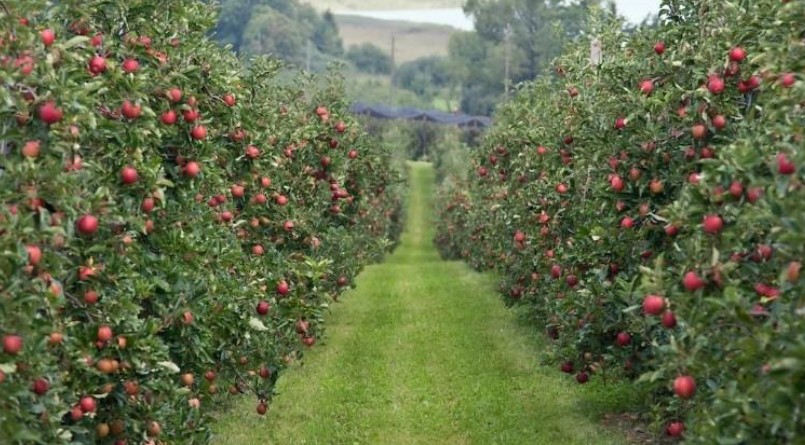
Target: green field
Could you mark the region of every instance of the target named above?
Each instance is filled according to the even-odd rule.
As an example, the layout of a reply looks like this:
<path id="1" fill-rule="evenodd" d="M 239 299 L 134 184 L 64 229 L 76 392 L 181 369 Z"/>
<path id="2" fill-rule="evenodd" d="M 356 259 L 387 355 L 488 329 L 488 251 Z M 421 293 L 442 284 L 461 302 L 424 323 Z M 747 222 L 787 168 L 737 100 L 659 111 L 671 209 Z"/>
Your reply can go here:
<path id="1" fill-rule="evenodd" d="M 452 8 L 462 7 L 465 0 L 304 0 L 301 2 L 309 4 L 320 10 L 344 11 L 367 10 L 392 10 L 415 9 Z"/>
<path id="2" fill-rule="evenodd" d="M 443 56 L 447 55 L 450 36 L 457 31 L 454 27 L 383 20 L 354 16 L 336 15 L 335 17 L 346 49 L 353 45 L 359 45 L 363 43 L 372 43 L 391 54 L 391 38 L 395 36 L 395 62 L 399 64 L 422 57 L 437 55 Z"/>
<path id="3" fill-rule="evenodd" d="M 256 416 L 254 399 L 243 400 L 219 422 L 215 443 L 226 445 L 277 444 L 370 444 L 374 445 L 437 444 L 621 445 L 628 443 L 622 435 L 604 427 L 598 420 L 603 413 L 630 406 L 631 397 L 626 387 L 603 386 L 598 378 L 582 388 L 557 370 L 538 365 L 537 355 L 542 343 L 541 336 L 521 324 L 514 313 L 504 308 L 494 288 L 494 277 L 473 272 L 462 262 L 442 262 L 433 244 L 432 203 L 435 173 L 429 164 L 412 163 L 407 227 L 400 247 L 385 263 L 367 268 L 357 281 L 357 289 L 344 295 L 343 303 L 334 309 L 328 324 L 329 335 L 306 356 L 303 364 L 292 367 L 279 379 L 277 396 L 265 417 Z"/>

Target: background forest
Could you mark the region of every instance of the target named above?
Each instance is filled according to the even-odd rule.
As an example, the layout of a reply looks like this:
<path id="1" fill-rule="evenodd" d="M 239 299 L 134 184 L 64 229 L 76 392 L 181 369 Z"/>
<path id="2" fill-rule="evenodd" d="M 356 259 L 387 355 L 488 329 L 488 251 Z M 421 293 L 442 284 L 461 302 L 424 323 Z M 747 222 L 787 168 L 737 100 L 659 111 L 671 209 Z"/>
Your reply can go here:
<path id="1" fill-rule="evenodd" d="M 403 106 L 415 106 L 489 116 L 494 109 L 518 83 L 534 79 L 554 57 L 561 53 L 564 44 L 580 35 L 584 26 L 585 11 L 592 7 L 604 7 L 617 14 L 614 3 L 595 0 L 560 1 L 516 0 L 470 0 L 463 2 L 452 0 L 434 4 L 413 0 L 389 4 L 388 8 L 460 7 L 474 18 L 474 31 L 463 31 L 447 26 L 380 20 L 344 14 L 333 15 L 328 8 L 334 3 L 323 0 L 222 0 L 215 37 L 224 44 L 229 44 L 244 58 L 262 54 L 272 54 L 284 59 L 291 67 L 323 72 L 331 62 L 343 61 L 351 72 L 350 94 L 354 100 Z"/>

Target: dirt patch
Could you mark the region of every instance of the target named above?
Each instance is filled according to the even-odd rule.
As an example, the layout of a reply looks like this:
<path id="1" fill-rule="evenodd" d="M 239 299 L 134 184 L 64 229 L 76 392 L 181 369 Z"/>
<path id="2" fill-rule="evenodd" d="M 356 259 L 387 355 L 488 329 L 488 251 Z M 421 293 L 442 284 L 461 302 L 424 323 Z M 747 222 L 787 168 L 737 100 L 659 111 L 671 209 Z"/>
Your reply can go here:
<path id="1" fill-rule="evenodd" d="M 647 422 L 641 419 L 638 414 L 628 413 L 621 413 L 619 414 L 608 414 L 604 415 L 601 421 L 605 427 L 615 430 L 623 431 L 627 437 L 628 444 L 633 445 L 664 445 L 678 443 L 668 437 L 660 436 L 651 431 Z"/>

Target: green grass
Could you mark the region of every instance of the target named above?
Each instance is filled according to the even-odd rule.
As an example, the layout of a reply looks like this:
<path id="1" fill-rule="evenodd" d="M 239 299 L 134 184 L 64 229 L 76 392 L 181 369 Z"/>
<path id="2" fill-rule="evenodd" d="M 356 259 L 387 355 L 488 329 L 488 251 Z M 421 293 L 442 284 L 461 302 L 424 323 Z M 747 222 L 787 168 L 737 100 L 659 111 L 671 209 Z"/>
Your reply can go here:
<path id="1" fill-rule="evenodd" d="M 463 6 L 465 0 L 302 0 L 303 3 L 309 4 L 322 11 L 329 9 L 333 11 L 378 10 L 394 10 L 417 9 L 452 8 L 459 8 Z"/>
<path id="2" fill-rule="evenodd" d="M 288 444 L 376 445 L 437 444 L 621 445 L 627 442 L 622 435 L 601 427 L 596 417 L 630 401 L 626 387 L 604 387 L 594 381 L 582 388 L 553 368 L 539 366 L 537 357 L 542 343 L 532 331 L 521 324 L 514 312 L 505 309 L 495 291 L 493 277 L 473 272 L 460 262 L 442 262 L 432 243 L 431 203 L 435 173 L 428 163 L 412 163 L 407 227 L 401 245 L 384 264 L 368 267 L 357 281 L 357 289 L 347 293 L 329 318 L 329 336 L 306 356 L 304 364 L 291 368 L 280 378 L 276 397 L 266 418 L 255 415 L 253 399 L 236 404 L 218 425 L 216 443 L 225 445 Z"/>
<path id="3" fill-rule="evenodd" d="M 398 65 L 421 57 L 434 56 L 447 56 L 449 39 L 457 30 L 449 26 L 374 19 L 365 17 L 344 15 L 335 15 L 335 19 L 339 29 L 339 33 L 343 40 L 345 48 L 366 43 L 373 43 L 391 55 L 391 44 L 392 34 L 395 38 L 395 61 Z"/>

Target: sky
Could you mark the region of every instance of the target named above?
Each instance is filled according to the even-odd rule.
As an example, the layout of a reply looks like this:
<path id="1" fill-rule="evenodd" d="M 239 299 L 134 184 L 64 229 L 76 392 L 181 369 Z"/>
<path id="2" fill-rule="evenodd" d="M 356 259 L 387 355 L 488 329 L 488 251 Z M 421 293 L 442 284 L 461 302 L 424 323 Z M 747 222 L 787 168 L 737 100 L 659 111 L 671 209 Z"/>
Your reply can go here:
<path id="1" fill-rule="evenodd" d="M 343 11 L 344 14 L 365 16 L 379 19 L 408 21 L 424 23 L 445 24 L 464 30 L 472 30 L 474 26 L 471 18 L 464 16 L 463 11 L 457 8 L 451 9 L 405 10 L 396 10 L 380 11 L 376 10 L 366 11 Z M 615 0 L 619 13 L 634 23 L 639 23 L 649 14 L 656 14 L 659 10 L 660 0 Z"/>
<path id="2" fill-rule="evenodd" d="M 616 5 L 621 14 L 634 23 L 639 23 L 648 14 L 656 14 L 659 10 L 660 0 L 615 0 Z"/>

